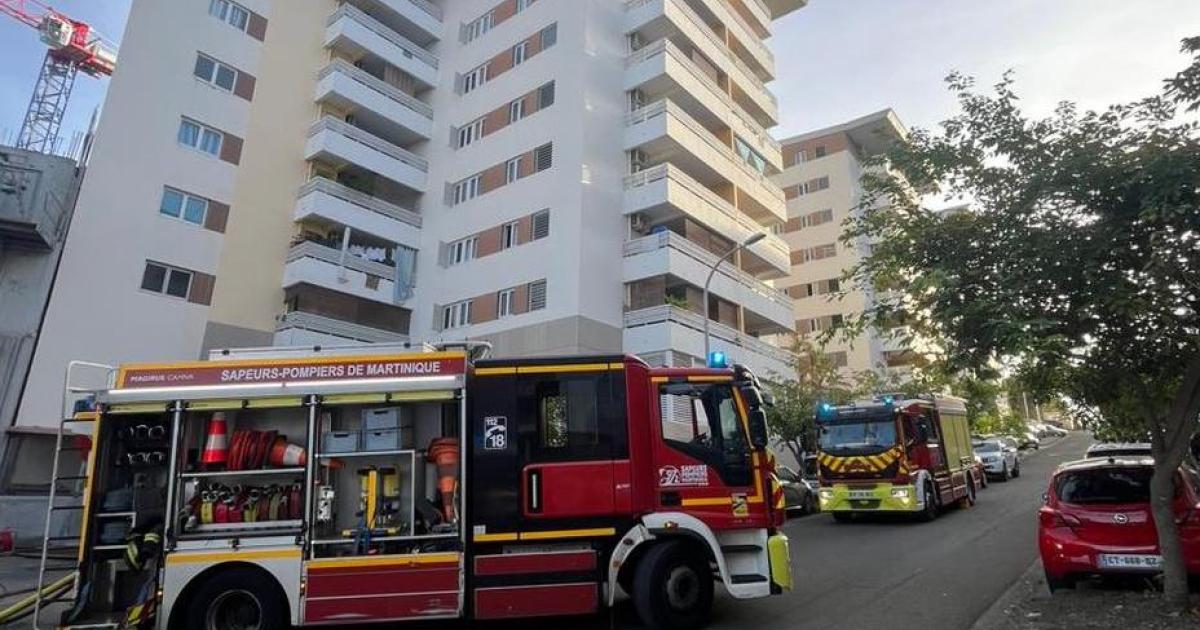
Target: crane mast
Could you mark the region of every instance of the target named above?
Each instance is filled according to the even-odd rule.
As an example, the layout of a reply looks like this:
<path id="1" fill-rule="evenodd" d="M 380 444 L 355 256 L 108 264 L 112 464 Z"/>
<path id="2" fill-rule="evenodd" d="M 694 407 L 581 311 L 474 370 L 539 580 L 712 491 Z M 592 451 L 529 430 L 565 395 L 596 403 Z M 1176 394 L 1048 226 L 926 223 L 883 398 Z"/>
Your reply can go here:
<path id="1" fill-rule="evenodd" d="M 55 151 L 62 121 L 78 72 L 97 77 L 112 75 L 116 61 L 116 49 L 104 42 L 87 23 L 75 20 L 36 0 L 0 0 L 0 12 L 38 31 L 42 42 L 49 46 L 16 143 L 17 148 L 46 153 Z"/>

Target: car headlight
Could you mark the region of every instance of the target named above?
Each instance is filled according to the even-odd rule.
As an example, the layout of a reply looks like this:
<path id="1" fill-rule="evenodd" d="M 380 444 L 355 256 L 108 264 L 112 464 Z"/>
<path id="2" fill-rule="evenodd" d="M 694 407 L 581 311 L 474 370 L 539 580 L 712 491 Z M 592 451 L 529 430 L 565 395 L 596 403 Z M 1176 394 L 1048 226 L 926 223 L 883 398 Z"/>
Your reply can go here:
<path id="1" fill-rule="evenodd" d="M 830 500 L 833 498 L 834 494 L 833 490 L 830 488 L 820 488 L 819 491 L 819 498 L 826 500 Z"/>

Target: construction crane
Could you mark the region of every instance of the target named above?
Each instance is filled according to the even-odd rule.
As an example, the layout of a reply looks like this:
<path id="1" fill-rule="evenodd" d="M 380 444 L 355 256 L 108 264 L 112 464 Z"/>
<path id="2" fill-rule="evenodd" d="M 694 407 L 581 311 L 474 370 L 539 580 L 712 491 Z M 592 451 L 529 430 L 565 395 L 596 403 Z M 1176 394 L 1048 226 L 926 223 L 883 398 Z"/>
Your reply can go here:
<path id="1" fill-rule="evenodd" d="M 36 0 L 0 0 L 0 12 L 37 30 L 43 43 L 49 46 L 16 144 L 18 148 L 50 154 L 55 150 L 62 120 L 78 71 L 94 77 L 110 76 L 114 70 L 117 57 L 115 47 L 104 42 L 88 24 L 73 19 Z"/>

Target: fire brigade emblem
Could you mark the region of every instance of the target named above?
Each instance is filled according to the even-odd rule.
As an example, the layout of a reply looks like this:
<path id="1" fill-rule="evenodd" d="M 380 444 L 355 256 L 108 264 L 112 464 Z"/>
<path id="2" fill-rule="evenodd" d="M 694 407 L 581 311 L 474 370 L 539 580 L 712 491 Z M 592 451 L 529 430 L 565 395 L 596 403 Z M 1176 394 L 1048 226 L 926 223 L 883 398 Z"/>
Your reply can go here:
<path id="1" fill-rule="evenodd" d="M 484 418 L 484 446 L 485 450 L 504 450 L 507 446 L 507 418 L 503 416 L 489 416 Z"/>
<path id="2" fill-rule="evenodd" d="M 745 494 L 735 494 L 731 496 L 732 512 L 735 517 L 744 517 L 749 515 L 749 511 L 747 498 Z"/>
<path id="3" fill-rule="evenodd" d="M 660 487 L 699 486 L 708 486 L 708 467 L 703 465 L 685 465 L 681 466 L 667 465 L 659 468 Z"/>

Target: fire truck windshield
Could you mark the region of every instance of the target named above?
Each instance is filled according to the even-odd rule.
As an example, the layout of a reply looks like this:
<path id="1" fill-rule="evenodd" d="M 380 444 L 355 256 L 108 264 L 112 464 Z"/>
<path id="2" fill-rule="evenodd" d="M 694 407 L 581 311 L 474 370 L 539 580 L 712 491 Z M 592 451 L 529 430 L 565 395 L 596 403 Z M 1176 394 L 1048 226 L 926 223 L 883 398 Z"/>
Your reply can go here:
<path id="1" fill-rule="evenodd" d="M 822 425 L 820 440 L 821 451 L 833 453 L 841 451 L 852 451 L 866 449 L 885 449 L 896 445 L 896 425 L 892 418 L 864 419 L 860 421 Z"/>

